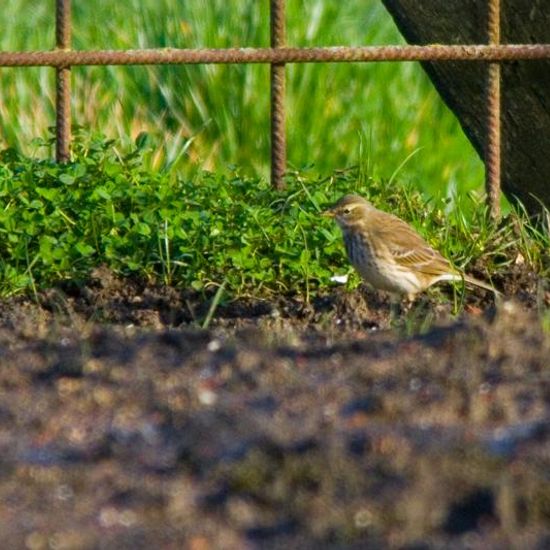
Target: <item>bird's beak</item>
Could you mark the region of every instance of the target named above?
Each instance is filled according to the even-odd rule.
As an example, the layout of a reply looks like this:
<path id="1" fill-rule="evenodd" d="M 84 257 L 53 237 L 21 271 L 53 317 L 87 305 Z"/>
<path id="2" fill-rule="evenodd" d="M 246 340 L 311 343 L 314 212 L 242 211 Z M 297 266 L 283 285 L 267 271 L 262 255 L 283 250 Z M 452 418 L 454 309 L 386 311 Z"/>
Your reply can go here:
<path id="1" fill-rule="evenodd" d="M 329 218 L 334 218 L 335 216 L 335 214 L 332 208 L 330 208 L 326 210 L 322 212 L 321 211 L 321 216 Z"/>

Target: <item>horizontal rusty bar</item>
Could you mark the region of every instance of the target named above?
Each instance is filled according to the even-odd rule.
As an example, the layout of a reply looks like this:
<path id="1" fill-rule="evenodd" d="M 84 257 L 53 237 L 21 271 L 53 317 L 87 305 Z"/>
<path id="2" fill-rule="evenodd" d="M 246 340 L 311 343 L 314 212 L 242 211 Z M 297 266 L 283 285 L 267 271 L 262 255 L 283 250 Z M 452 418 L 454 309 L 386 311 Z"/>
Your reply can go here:
<path id="1" fill-rule="evenodd" d="M 504 45 L 438 45 L 416 46 L 369 46 L 361 47 L 275 48 L 186 49 L 103 50 L 91 51 L 66 51 L 0 52 L 0 66 L 8 67 L 19 66 L 45 66 L 132 65 L 159 64 L 218 64 L 241 63 L 281 63 L 395 61 L 466 61 L 470 60 L 487 61 L 501 61 L 525 59 L 550 59 L 550 44 Z"/>

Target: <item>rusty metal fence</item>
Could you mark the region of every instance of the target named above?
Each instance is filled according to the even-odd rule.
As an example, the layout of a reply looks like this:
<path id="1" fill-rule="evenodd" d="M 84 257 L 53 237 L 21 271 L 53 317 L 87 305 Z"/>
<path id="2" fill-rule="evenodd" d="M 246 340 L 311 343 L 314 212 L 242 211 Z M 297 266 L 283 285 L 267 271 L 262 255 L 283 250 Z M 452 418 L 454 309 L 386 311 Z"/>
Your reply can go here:
<path id="1" fill-rule="evenodd" d="M 408 61 L 482 61 L 488 63 L 486 94 L 487 116 L 487 138 L 485 146 L 486 186 L 488 204 L 493 218 L 499 217 L 501 148 L 500 105 L 500 62 L 512 60 L 550 59 L 550 44 L 500 44 L 500 0 L 488 0 L 488 18 L 487 25 L 488 45 L 369 46 L 361 47 L 329 47 L 299 48 L 287 47 L 285 43 L 285 0 L 270 0 L 270 27 L 271 43 L 269 48 L 179 49 L 166 48 L 160 49 L 71 51 L 71 0 L 56 0 L 56 49 L 49 51 L 14 52 L 0 52 L 0 67 L 50 66 L 56 69 L 56 158 L 58 162 L 67 162 L 70 157 L 71 123 L 70 99 L 71 95 L 71 66 L 99 65 L 216 64 L 266 63 L 271 65 L 271 181 L 276 188 L 283 188 L 286 168 L 285 74 L 285 64 L 292 63 Z"/>

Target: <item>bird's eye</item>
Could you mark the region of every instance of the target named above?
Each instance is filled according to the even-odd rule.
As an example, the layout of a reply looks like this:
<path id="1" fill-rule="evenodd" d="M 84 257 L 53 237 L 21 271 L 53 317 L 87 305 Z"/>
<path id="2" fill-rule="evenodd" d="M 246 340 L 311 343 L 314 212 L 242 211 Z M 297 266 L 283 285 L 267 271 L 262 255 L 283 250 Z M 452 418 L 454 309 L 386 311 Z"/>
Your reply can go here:
<path id="1" fill-rule="evenodd" d="M 345 215 L 349 215 L 351 213 L 351 209 L 349 208 L 344 208 L 343 210 L 343 214 Z"/>

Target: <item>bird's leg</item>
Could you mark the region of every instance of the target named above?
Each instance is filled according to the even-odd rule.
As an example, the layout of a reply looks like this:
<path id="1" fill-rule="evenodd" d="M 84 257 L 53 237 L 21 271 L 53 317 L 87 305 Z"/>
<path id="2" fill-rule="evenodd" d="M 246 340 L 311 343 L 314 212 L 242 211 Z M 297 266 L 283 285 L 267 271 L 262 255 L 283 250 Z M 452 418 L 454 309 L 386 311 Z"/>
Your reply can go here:
<path id="1" fill-rule="evenodd" d="M 390 326 L 396 325 L 400 318 L 410 308 L 409 297 L 405 302 L 402 295 L 392 293 L 390 296 Z"/>
<path id="2" fill-rule="evenodd" d="M 407 315 L 411 312 L 417 296 L 413 293 L 409 293 L 405 295 L 392 295 L 390 306 L 390 322 L 392 325 L 396 325 L 398 321 L 402 319 L 404 322 Z"/>
<path id="3" fill-rule="evenodd" d="M 416 296 L 414 293 L 408 293 L 403 297 L 402 302 L 402 306 L 403 304 L 402 310 L 403 314 L 409 313 L 412 309 L 415 302 Z"/>

